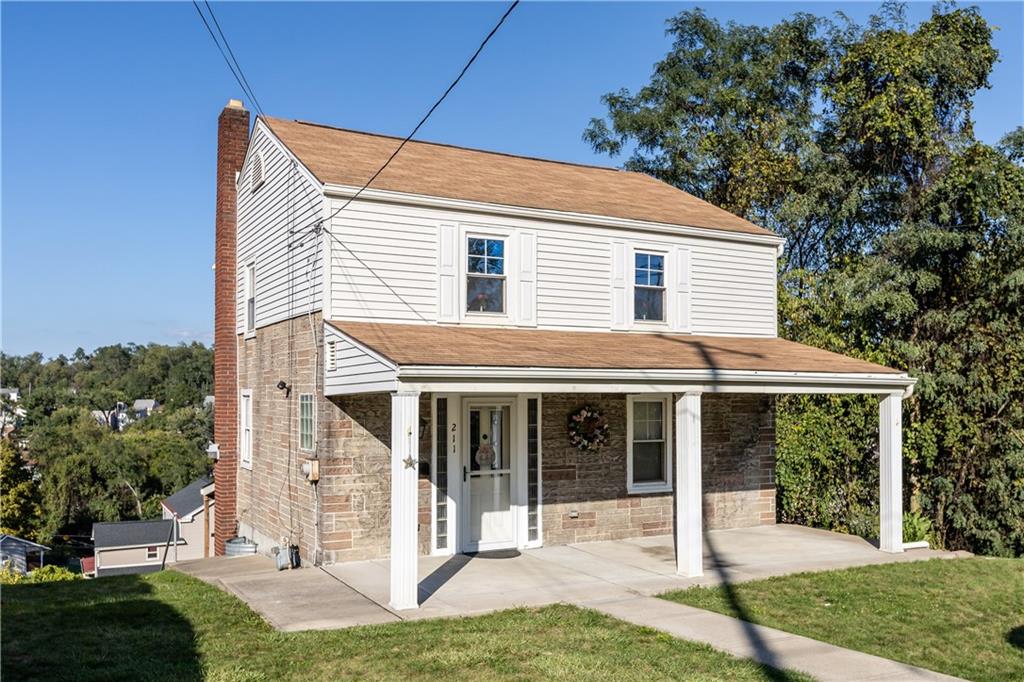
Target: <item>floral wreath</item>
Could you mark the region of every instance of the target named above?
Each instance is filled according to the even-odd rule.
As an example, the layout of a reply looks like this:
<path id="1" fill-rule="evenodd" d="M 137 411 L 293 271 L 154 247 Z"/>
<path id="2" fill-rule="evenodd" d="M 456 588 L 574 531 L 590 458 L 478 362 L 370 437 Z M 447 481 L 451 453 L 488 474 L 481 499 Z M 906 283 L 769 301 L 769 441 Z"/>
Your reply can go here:
<path id="1" fill-rule="evenodd" d="M 574 413 L 570 414 L 567 421 L 567 430 L 570 443 L 578 449 L 582 451 L 596 450 L 608 442 L 609 432 L 609 426 L 605 418 L 598 409 L 590 405 L 585 405 Z"/>

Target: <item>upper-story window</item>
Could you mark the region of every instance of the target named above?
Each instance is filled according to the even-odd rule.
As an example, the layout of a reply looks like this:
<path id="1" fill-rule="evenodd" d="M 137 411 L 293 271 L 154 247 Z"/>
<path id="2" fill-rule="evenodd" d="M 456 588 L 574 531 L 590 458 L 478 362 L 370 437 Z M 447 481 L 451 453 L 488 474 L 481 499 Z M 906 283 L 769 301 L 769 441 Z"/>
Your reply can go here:
<path id="1" fill-rule="evenodd" d="M 635 255 L 634 319 L 640 321 L 650 321 L 665 322 L 665 255 L 637 251 Z"/>
<path id="2" fill-rule="evenodd" d="M 505 240 L 501 239 L 474 237 L 469 237 L 467 253 L 467 312 L 505 314 L 506 308 Z"/>
<path id="3" fill-rule="evenodd" d="M 252 263 L 246 266 L 245 275 L 245 329 L 247 333 L 255 331 L 255 305 L 256 301 L 255 297 L 256 273 L 255 264 Z"/>

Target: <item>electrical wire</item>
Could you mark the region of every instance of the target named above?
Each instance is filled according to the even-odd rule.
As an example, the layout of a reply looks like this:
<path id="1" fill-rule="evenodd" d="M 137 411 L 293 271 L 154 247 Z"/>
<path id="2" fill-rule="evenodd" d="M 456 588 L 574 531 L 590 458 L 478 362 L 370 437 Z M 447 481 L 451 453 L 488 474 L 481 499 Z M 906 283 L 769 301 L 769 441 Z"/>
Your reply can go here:
<path id="1" fill-rule="evenodd" d="M 237 70 L 242 82 L 259 114 L 263 116 L 264 112 L 262 107 L 257 98 L 231 48 L 230 44 L 225 35 L 208 0 L 203 1 L 225 46 Z"/>
<path id="2" fill-rule="evenodd" d="M 321 219 L 309 225 L 306 229 L 313 229 L 324 222 L 328 223 L 363 193 L 381 174 L 415 135 L 458 84 L 489 42 L 501 27 L 520 2 L 520 0 L 514 0 L 488 34 L 484 38 L 456 77 L 420 120 L 409 134 L 405 137 L 380 168 L 340 207 L 333 212 L 325 219 Z"/>
<path id="3" fill-rule="evenodd" d="M 264 114 L 254 93 L 249 87 L 239 66 L 237 72 L 224 49 L 225 45 L 230 53 L 231 50 L 225 37 L 223 47 L 218 40 L 206 17 L 195 0 L 191 1 L 201 20 L 236 81 L 240 87 L 256 108 L 261 117 Z M 211 16 L 216 24 L 216 19 L 208 2 L 206 2 L 206 6 L 210 10 Z M 220 28 L 218 23 L 218 32 L 220 32 Z M 224 37 L 222 31 L 220 36 Z M 232 52 L 232 60 L 234 56 Z"/>

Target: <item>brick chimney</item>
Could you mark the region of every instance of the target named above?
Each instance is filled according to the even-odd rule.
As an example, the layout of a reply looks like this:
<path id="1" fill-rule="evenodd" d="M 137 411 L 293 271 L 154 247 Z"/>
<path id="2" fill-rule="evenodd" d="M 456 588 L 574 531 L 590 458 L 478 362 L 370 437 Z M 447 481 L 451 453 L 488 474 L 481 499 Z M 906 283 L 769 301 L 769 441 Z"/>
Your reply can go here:
<path id="1" fill-rule="evenodd" d="M 231 99 L 220 115 L 218 121 L 216 188 L 215 247 L 214 393 L 214 441 L 219 447 L 219 458 L 214 467 L 216 511 L 214 554 L 225 554 L 225 541 L 235 536 L 237 524 L 238 411 L 236 309 L 236 176 L 241 170 L 248 143 L 250 115 L 239 100 Z"/>

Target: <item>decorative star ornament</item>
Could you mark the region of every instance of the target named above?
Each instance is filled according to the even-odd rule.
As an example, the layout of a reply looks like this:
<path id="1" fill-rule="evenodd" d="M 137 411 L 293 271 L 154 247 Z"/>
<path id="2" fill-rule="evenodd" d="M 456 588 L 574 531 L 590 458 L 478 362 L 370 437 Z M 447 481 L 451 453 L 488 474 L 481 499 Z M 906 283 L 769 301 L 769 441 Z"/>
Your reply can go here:
<path id="1" fill-rule="evenodd" d="M 418 460 L 409 456 L 403 460 L 403 462 L 406 468 L 413 468 L 417 465 Z"/>

